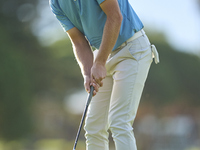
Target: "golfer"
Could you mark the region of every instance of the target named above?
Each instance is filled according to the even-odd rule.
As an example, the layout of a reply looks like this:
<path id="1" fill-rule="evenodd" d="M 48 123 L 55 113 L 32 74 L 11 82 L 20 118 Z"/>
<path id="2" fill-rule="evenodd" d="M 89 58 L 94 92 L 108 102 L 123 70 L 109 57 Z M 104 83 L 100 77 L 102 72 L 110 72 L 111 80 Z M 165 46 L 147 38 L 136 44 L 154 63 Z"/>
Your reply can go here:
<path id="1" fill-rule="evenodd" d="M 151 45 L 143 29 L 143 25 L 142 23 L 127 0 L 50 0 L 50 7 L 64 29 L 67 33 L 71 40 L 76 58 L 80 66 L 84 81 L 84 85 L 87 92 L 90 92 L 90 86 L 93 85 L 95 89 L 93 93 L 94 97 L 91 102 L 88 111 L 85 124 L 86 150 L 109 150 L 108 129 L 110 129 L 115 145 L 116 150 L 136 150 L 136 143 L 133 131 L 132 125 L 135 118 L 143 89 L 154 54 L 156 63 L 159 61 L 157 52 L 155 46 Z M 91 47 L 97 48 L 93 53 Z"/>

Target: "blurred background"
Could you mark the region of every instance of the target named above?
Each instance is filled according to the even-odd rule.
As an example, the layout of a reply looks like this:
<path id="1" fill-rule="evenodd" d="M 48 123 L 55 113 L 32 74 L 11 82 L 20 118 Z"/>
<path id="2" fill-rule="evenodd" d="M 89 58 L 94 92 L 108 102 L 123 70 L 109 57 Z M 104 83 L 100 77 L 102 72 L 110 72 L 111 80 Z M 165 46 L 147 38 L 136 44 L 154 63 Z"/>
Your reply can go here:
<path id="1" fill-rule="evenodd" d="M 64 33 L 58 22 L 52 13 L 48 4 L 48 0 L 0 0 L 0 150 L 68 150 L 72 149 L 85 103 L 87 94 L 84 90 L 82 77 L 76 61 L 73 55 L 71 43 L 66 33 Z M 138 147 L 138 150 L 200 150 L 200 0 L 150 0 L 129 0 L 129 1 L 145 25 L 145 30 L 152 43 L 155 44 L 160 54 L 161 63 L 156 66 L 153 62 L 142 97 L 136 120 L 133 125 Z M 82 131 L 76 150 L 85 150 L 84 137 L 84 131 Z M 111 150 L 115 149 L 110 136 L 110 144 Z"/>

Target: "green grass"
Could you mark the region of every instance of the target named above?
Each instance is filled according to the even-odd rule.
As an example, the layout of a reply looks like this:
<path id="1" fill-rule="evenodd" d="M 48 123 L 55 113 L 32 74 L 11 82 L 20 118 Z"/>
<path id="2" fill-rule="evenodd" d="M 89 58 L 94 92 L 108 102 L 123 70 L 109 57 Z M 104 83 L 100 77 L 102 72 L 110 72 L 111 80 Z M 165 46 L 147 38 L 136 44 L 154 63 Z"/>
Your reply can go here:
<path id="1" fill-rule="evenodd" d="M 43 140 L 37 141 L 34 143 L 32 143 L 24 141 L 14 141 L 8 142 L 0 141 L 0 150 L 30 150 L 27 148 L 31 146 L 34 150 L 71 150 L 73 149 L 74 141 L 69 142 L 62 139 L 52 139 L 54 140 L 49 139 L 45 139 Z M 78 141 L 77 147 L 76 150 L 85 150 L 85 142 L 83 141 Z"/>
<path id="2" fill-rule="evenodd" d="M 21 141 L 9 141 L 11 142 L 0 141 L 0 150 L 34 150 L 72 150 L 74 145 L 74 141 L 67 141 L 63 139 L 45 139 L 34 142 L 28 141 L 27 140 Z M 79 140 L 77 145 L 76 150 L 85 150 L 86 148 L 85 141 L 83 141 Z M 111 143 L 110 150 L 114 150 L 113 146 Z"/>

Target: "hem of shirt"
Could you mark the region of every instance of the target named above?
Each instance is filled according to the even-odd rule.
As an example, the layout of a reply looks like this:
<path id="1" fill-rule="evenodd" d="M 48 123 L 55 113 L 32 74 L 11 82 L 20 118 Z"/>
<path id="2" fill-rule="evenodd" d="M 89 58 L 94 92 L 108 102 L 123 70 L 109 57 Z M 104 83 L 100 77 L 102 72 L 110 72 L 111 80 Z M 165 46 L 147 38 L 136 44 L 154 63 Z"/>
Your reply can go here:
<path id="1" fill-rule="evenodd" d="M 75 27 L 73 26 L 72 26 L 69 28 L 63 27 L 64 32 L 66 32 Z"/>
<path id="2" fill-rule="evenodd" d="M 98 0 L 99 5 L 105 1 L 106 0 Z"/>

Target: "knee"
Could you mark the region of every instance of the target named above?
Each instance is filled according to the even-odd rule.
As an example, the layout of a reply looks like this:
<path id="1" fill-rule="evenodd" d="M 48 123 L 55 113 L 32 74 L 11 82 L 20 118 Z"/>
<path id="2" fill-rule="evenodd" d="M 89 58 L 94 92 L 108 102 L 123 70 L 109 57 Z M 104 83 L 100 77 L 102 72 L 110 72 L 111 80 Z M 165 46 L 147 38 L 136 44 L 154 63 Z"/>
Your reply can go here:
<path id="1" fill-rule="evenodd" d="M 95 143 L 95 147 L 101 147 L 106 145 L 107 143 L 108 145 L 108 138 L 109 134 L 105 128 L 98 129 L 100 128 L 96 127 L 93 127 L 86 125 L 85 128 L 85 136 L 87 145 L 90 145 Z M 104 149 L 106 148 L 102 148 L 100 149 Z"/>
<path id="2" fill-rule="evenodd" d="M 127 122 L 119 119 L 118 121 L 118 119 L 115 121 L 110 121 L 110 125 L 109 128 L 112 134 L 113 138 L 121 136 L 127 136 L 134 133 L 133 132 L 132 122 Z"/>
<path id="3" fill-rule="evenodd" d="M 107 133 L 108 127 L 104 124 L 92 122 L 86 122 L 84 128 L 85 132 L 85 136 L 86 138 L 93 137 L 105 136 L 109 133 Z"/>
<path id="4" fill-rule="evenodd" d="M 101 130 L 103 129 L 97 128 L 99 127 L 91 124 L 85 124 L 84 129 L 86 133 L 85 135 L 87 136 L 88 135 L 96 135 L 101 133 L 99 132 L 103 132 Z"/>
<path id="5" fill-rule="evenodd" d="M 123 113 L 119 115 L 113 114 L 109 116 L 109 121 L 108 119 L 109 124 L 109 128 L 112 133 L 115 134 L 119 133 L 124 134 L 126 134 L 132 132 L 133 128 L 132 126 L 135 118 L 135 112 L 131 112 L 131 115 L 126 114 L 128 113 Z"/>
<path id="6" fill-rule="evenodd" d="M 133 128 L 130 123 L 120 123 L 116 124 L 111 124 L 109 130 L 110 128 L 110 131 L 114 134 L 122 133 L 120 134 L 126 134 L 132 131 L 133 129 Z"/>

